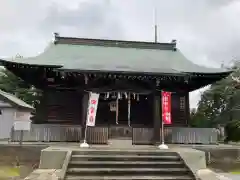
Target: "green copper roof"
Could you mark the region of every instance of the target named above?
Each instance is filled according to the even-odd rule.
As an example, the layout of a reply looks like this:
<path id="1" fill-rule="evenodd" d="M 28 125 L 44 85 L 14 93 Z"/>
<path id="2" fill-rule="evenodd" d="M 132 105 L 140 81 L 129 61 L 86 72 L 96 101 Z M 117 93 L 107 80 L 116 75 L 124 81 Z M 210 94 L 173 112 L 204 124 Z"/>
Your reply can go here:
<path id="1" fill-rule="evenodd" d="M 77 38 L 78 42 L 75 41 L 59 43 L 53 43 L 41 54 L 35 57 L 29 58 L 18 58 L 10 61 L 13 62 L 36 65 L 52 65 L 61 66 L 62 69 L 72 70 L 99 71 L 138 72 L 153 73 L 218 73 L 227 72 L 226 70 L 220 69 L 209 68 L 197 65 L 188 60 L 178 49 L 171 48 L 172 43 L 166 44 L 168 43 L 163 44 L 157 43 L 155 48 L 152 48 L 154 43 L 142 43 L 141 46 L 134 46 L 139 44 L 142 42 L 133 42 L 136 44 L 127 44 L 123 41 L 119 41 L 120 43 L 124 42 L 124 46 L 118 46 L 118 41 L 110 42 L 113 43 L 109 45 L 109 40 L 98 40 L 98 43 L 93 43 L 85 42 L 91 39 L 84 39 L 81 41 Z"/>
<path id="2" fill-rule="evenodd" d="M 11 104 L 12 104 L 18 107 L 28 109 L 34 109 L 33 107 L 20 99 L 13 95 L 8 93 L 1 90 L 0 91 L 0 98 L 5 101 L 10 103 Z"/>

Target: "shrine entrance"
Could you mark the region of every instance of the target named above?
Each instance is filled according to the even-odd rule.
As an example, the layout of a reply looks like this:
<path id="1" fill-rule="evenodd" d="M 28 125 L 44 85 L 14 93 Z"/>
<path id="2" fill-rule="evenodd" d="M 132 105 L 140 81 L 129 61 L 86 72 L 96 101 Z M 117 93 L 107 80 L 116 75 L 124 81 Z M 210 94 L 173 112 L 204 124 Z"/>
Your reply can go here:
<path id="1" fill-rule="evenodd" d="M 117 93 L 113 94 L 109 93 L 110 94 L 100 95 L 97 113 L 96 120 L 96 126 L 108 126 L 109 130 L 108 129 L 109 135 L 109 139 L 123 139 L 128 140 L 132 139 L 133 133 L 133 127 L 140 127 L 144 128 L 149 127 L 153 128 L 153 102 L 152 104 L 153 99 L 151 94 L 146 94 L 124 93 Z"/>

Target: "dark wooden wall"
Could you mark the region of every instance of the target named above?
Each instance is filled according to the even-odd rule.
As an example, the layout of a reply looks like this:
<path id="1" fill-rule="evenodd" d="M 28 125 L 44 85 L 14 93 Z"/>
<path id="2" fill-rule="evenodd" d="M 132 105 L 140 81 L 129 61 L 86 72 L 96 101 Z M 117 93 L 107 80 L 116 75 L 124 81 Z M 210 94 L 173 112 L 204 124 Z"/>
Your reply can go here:
<path id="1" fill-rule="evenodd" d="M 189 111 L 188 100 L 188 93 L 173 93 L 172 96 L 172 116 L 173 126 L 187 126 L 189 116 L 188 115 Z"/>
<path id="2" fill-rule="evenodd" d="M 153 115 L 152 110 L 153 106 L 152 101 L 152 96 L 140 96 L 139 101 L 132 99 L 131 100 L 131 119 L 131 124 L 134 125 L 138 125 L 153 126 L 153 122 L 152 119 Z M 112 102 L 116 102 L 116 100 L 105 100 L 101 97 L 100 99 L 97 113 L 96 124 L 102 125 L 100 124 L 105 124 L 116 125 L 116 112 L 114 111 L 110 111 L 110 108 L 109 103 Z M 119 101 L 119 108 L 118 119 L 119 125 L 128 125 L 128 100 L 124 98 L 120 100 Z"/>
<path id="3" fill-rule="evenodd" d="M 43 96 L 41 99 L 40 103 L 37 107 L 36 109 L 36 113 L 37 119 L 41 118 L 41 122 L 44 123 L 49 123 L 70 124 L 81 124 L 82 122 L 82 116 L 81 118 L 82 110 L 82 94 L 72 91 L 44 91 Z"/>
<path id="4" fill-rule="evenodd" d="M 83 94 L 76 91 L 44 91 L 43 96 L 40 103 L 36 108 L 36 116 L 37 122 L 44 123 L 74 124 L 84 124 L 86 117 L 82 112 L 84 111 L 82 106 L 83 102 Z M 131 103 L 131 125 L 142 125 L 150 127 L 154 127 L 154 119 L 155 115 L 154 106 L 154 98 L 153 94 L 148 96 L 140 96 L 140 101 L 132 100 Z M 170 126 L 187 126 L 189 118 L 189 106 L 188 93 L 173 93 L 172 96 L 172 118 L 173 124 Z M 100 98 L 97 114 L 96 125 L 106 125 L 110 124 L 115 125 L 116 123 L 116 113 L 110 111 L 109 102 L 114 100 L 105 100 L 102 98 Z M 127 125 L 128 115 L 128 104 L 126 99 L 121 99 L 123 100 L 119 100 L 119 124 L 123 125 Z M 161 113 L 161 111 L 157 112 Z"/>

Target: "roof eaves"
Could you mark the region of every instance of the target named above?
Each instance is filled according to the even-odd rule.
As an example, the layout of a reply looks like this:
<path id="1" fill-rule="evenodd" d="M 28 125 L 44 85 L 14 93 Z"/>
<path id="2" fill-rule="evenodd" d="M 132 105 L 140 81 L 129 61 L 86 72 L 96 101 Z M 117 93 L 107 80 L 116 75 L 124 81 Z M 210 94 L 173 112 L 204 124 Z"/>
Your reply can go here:
<path id="1" fill-rule="evenodd" d="M 180 72 L 172 69 L 168 71 L 170 71 L 171 72 L 164 71 L 166 72 L 150 72 L 134 71 L 124 71 L 108 70 L 88 70 L 76 69 L 72 69 L 58 68 L 60 69 L 55 69 L 55 71 L 72 72 L 90 73 L 94 73 L 98 74 L 102 73 L 117 74 L 134 75 L 149 75 L 158 76 L 162 75 L 175 76 L 185 76 L 190 74 L 188 73 Z"/>
<path id="2" fill-rule="evenodd" d="M 32 110 L 35 108 L 33 107 L 20 99 L 13 95 L 9 93 L 5 92 L 1 90 L 0 91 L 0 96 L 4 98 L 3 99 L 10 103 L 11 104 L 12 104 L 20 108 L 28 109 Z"/>
<path id="3" fill-rule="evenodd" d="M 18 61 L 14 61 L 8 60 L 0 59 L 0 65 L 3 65 L 4 66 L 8 64 L 22 65 L 24 66 L 39 67 L 55 68 L 60 68 L 64 66 L 56 65 L 43 64 L 31 63 L 27 63 Z"/>
<path id="4" fill-rule="evenodd" d="M 197 78 L 193 81 L 197 82 L 201 82 L 199 83 L 198 84 L 198 85 L 194 87 L 192 87 L 190 91 L 193 91 L 200 88 L 203 88 L 209 85 L 221 80 L 221 79 L 225 78 L 231 74 L 231 71 L 227 71 L 229 72 L 222 72 L 221 74 L 217 73 L 208 73 L 202 74 L 199 76 L 195 75 L 198 76 L 194 78 Z M 203 83 L 202 78 L 206 78 L 207 76 L 207 78 L 211 77 L 210 78 L 208 81 L 208 82 Z"/>
<path id="5" fill-rule="evenodd" d="M 227 76 L 231 74 L 231 73 L 235 71 L 229 70 L 225 70 L 221 69 L 223 70 L 220 69 L 220 71 L 206 72 L 186 72 L 186 73 L 197 76 Z"/>

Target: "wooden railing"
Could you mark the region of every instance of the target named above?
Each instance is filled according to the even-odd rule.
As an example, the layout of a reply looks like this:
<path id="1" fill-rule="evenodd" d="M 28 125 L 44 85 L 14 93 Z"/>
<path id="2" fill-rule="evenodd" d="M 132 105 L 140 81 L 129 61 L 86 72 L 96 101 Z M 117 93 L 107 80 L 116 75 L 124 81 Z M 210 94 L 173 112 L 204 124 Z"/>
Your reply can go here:
<path id="1" fill-rule="evenodd" d="M 31 129 L 28 133 L 26 130 L 23 134 L 23 141 L 36 142 L 78 142 L 83 139 L 82 138 L 82 128 L 81 126 L 73 125 L 69 125 L 49 124 L 32 124 Z M 20 141 L 21 137 L 21 135 L 20 131 L 16 131 L 12 130 L 11 139 L 13 141 Z"/>
<path id="2" fill-rule="evenodd" d="M 83 140 L 83 133 L 84 129 L 80 126 L 74 125 L 62 125 L 40 124 L 32 124 L 31 131 L 23 133 L 23 141 L 42 142 L 79 142 Z M 90 127 L 87 132 L 87 139 L 89 143 L 94 144 L 107 144 L 109 138 L 121 137 L 121 135 L 128 137 L 132 136 L 132 140 L 133 144 L 154 144 L 153 138 L 154 134 L 154 128 L 145 128 L 135 127 L 131 128 L 126 126 L 126 128 L 120 127 L 122 128 L 113 127 L 115 128 L 110 128 L 106 126 L 100 127 Z M 218 143 L 218 135 L 216 130 L 212 128 L 196 128 L 174 127 L 164 127 L 165 141 L 166 143 L 177 144 L 214 144 Z M 21 133 L 18 131 L 12 131 L 11 137 L 11 141 L 20 141 Z M 161 136 L 161 134 L 158 135 Z"/>
<path id="3" fill-rule="evenodd" d="M 140 145 L 147 145 L 154 144 L 153 137 L 154 139 L 154 129 L 152 128 L 133 128 L 133 132 L 132 137 L 133 144 Z"/>
<path id="4" fill-rule="evenodd" d="M 110 140 L 112 138 L 116 138 L 131 139 L 132 137 L 132 127 L 126 126 L 110 126 L 109 129 L 109 136 Z"/>
<path id="5" fill-rule="evenodd" d="M 91 144 L 108 144 L 108 127 L 88 127 L 87 132 L 87 142 Z"/>

